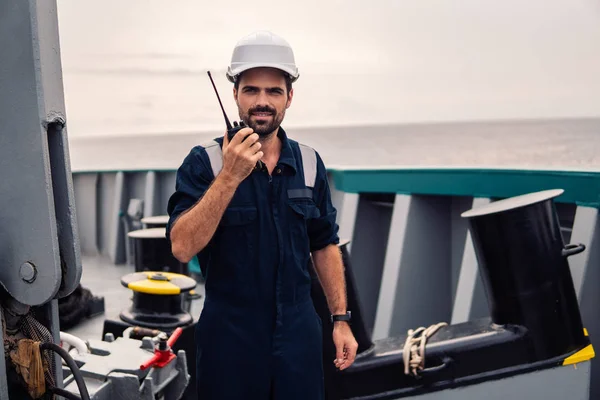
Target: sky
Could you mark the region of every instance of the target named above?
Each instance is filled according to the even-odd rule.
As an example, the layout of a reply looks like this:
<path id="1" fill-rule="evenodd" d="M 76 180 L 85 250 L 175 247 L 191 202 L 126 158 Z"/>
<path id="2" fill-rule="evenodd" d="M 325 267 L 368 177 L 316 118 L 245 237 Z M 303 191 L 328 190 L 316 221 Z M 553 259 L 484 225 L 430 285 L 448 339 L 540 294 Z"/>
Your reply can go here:
<path id="1" fill-rule="evenodd" d="M 472 0 L 451 1 L 435 0 L 326 1 L 200 2 L 196 0 L 161 1 L 155 0 L 111 0 L 95 1 L 57 0 L 67 119 L 70 136 L 126 134 L 213 129 L 224 124 L 205 70 L 211 69 L 231 120 L 237 117 L 230 84 L 223 77 L 236 41 L 258 29 L 269 29 L 285 38 L 293 47 L 301 76 L 295 86 L 294 100 L 286 118 L 288 125 L 298 126 L 576 117 L 600 116 L 600 3 L 596 0 L 512 0 L 496 1 Z"/>

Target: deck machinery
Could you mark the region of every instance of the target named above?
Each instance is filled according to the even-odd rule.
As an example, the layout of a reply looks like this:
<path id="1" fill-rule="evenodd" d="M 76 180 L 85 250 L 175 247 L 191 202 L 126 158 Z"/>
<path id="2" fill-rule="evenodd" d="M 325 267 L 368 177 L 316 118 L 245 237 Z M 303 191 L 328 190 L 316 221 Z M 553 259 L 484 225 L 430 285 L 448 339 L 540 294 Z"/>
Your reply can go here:
<path id="1" fill-rule="evenodd" d="M 79 284 L 82 272 L 79 239 L 68 147 L 59 40 L 56 1 L 0 0 L 0 7 L 0 140 L 0 302 L 2 346 L 0 352 L 0 400 L 26 400 L 30 398 L 52 398 L 57 394 L 70 398 L 152 400 L 158 398 L 169 400 L 179 399 L 189 382 L 185 352 L 171 350 L 180 333 L 175 332 L 169 337 L 158 337 L 141 340 L 109 337 L 80 340 L 60 332 L 58 301 L 73 292 Z"/>

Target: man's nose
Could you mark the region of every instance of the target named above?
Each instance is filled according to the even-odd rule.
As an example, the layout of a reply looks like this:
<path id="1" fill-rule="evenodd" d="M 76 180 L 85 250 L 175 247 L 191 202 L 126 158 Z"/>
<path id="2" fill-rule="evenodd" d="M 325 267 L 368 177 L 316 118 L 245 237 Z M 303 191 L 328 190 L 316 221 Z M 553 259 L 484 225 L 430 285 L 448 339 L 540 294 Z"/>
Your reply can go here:
<path id="1" fill-rule="evenodd" d="M 260 91 L 257 97 L 256 101 L 256 105 L 259 106 L 268 106 L 269 104 L 269 100 L 266 91 Z"/>

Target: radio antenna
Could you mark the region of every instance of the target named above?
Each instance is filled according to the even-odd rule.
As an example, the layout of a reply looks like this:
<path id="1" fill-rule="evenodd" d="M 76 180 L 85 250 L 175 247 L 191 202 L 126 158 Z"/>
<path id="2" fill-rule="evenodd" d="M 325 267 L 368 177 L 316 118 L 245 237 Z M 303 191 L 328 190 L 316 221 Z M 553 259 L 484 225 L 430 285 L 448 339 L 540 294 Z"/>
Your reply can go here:
<path id="1" fill-rule="evenodd" d="M 215 92 L 221 108 L 225 121 L 227 129 L 230 130 L 232 129 L 232 126 L 227 116 L 223 106 L 221 100 L 214 82 L 212 77 L 210 71 L 206 71 L 210 79 Z"/>

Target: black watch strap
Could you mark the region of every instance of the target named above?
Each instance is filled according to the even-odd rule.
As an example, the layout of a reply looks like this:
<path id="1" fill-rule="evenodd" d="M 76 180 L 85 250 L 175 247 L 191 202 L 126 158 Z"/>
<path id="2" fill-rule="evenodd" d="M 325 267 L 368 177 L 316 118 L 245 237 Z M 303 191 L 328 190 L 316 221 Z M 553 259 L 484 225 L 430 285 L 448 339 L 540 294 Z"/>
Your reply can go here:
<path id="1" fill-rule="evenodd" d="M 339 314 L 331 315 L 331 322 L 343 321 L 350 322 L 351 320 L 351 311 L 348 311 L 344 314 Z"/>

